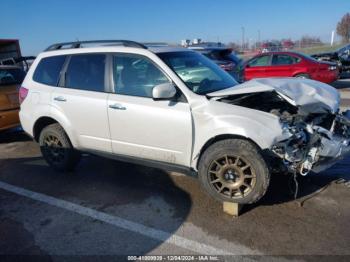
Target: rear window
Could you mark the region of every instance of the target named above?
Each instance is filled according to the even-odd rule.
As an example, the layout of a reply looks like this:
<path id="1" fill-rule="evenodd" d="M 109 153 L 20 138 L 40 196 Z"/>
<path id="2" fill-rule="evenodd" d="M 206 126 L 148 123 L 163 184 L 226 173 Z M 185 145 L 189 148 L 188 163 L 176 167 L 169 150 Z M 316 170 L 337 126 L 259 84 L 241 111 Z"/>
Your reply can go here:
<path id="1" fill-rule="evenodd" d="M 33 80 L 39 83 L 40 83 L 53 86 L 57 86 L 59 80 L 60 74 L 60 72 L 65 61 L 66 56 L 52 56 L 54 57 L 49 57 L 41 59 L 35 71 L 33 76 Z"/>
<path id="2" fill-rule="evenodd" d="M 0 85 L 6 85 L 17 84 L 21 84 L 25 76 L 25 72 L 22 69 L 18 68 L 11 68 L 7 69 L 0 69 Z"/>
<path id="3" fill-rule="evenodd" d="M 226 49 L 222 50 L 206 51 L 199 52 L 201 53 L 207 57 L 213 60 L 224 61 L 229 61 L 235 64 L 235 65 L 239 64 L 240 60 L 238 57 L 233 54 L 232 53 L 231 49 Z"/>
<path id="4" fill-rule="evenodd" d="M 104 92 L 105 90 L 104 80 L 105 70 L 105 65 L 106 55 L 102 54 L 86 54 L 82 55 L 73 55 L 70 60 L 69 64 L 67 68 L 65 79 L 65 87 L 68 88 L 99 92 Z"/>

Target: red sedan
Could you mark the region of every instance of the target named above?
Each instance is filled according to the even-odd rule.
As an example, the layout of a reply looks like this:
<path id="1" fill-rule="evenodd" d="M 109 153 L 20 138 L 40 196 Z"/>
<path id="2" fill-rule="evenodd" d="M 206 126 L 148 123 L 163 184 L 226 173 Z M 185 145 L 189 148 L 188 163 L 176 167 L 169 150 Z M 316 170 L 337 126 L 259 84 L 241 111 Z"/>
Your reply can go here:
<path id="1" fill-rule="evenodd" d="M 305 54 L 294 52 L 269 52 L 267 53 L 260 54 L 252 58 L 245 63 L 243 74 L 244 74 L 244 80 L 249 80 L 255 78 L 278 77 L 293 77 L 308 78 L 326 83 L 330 83 L 338 79 L 339 73 L 338 66 L 334 63 L 319 61 Z"/>

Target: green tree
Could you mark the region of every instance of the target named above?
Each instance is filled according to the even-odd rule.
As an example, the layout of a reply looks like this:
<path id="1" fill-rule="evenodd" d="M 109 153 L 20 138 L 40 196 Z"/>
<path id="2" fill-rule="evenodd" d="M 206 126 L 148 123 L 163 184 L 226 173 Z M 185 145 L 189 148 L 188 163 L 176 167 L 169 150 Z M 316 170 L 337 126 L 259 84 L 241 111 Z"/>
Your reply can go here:
<path id="1" fill-rule="evenodd" d="M 350 39 L 350 13 L 346 13 L 338 23 L 337 26 L 337 34 L 342 37 L 342 41 L 348 43 Z"/>

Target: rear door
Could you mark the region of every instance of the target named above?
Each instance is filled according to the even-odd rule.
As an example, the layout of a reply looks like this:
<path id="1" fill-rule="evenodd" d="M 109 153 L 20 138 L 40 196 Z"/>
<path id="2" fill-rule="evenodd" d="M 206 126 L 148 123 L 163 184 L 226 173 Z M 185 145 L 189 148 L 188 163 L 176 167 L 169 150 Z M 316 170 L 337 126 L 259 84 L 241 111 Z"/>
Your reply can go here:
<path id="1" fill-rule="evenodd" d="M 270 53 L 265 55 L 261 55 L 250 60 L 245 67 L 244 74 L 244 76 L 245 80 L 249 80 L 255 78 L 262 78 L 267 77 L 266 75 L 266 71 L 271 64 L 271 57 Z"/>
<path id="2" fill-rule="evenodd" d="M 68 121 L 70 125 L 71 130 L 77 138 L 79 143 L 79 148 L 100 151 L 111 152 L 111 146 L 107 112 L 107 105 L 108 89 L 105 83 L 106 76 L 107 58 L 106 54 L 99 53 L 93 54 L 79 54 L 68 57 L 63 71 L 59 85 L 54 91 L 52 95 L 52 105 L 59 110 Z"/>
<path id="3" fill-rule="evenodd" d="M 266 70 L 266 75 L 269 77 L 292 77 L 293 75 L 294 69 L 294 65 L 300 61 L 300 59 L 296 57 L 286 54 L 274 54 L 272 59 L 272 63 L 270 68 Z"/>

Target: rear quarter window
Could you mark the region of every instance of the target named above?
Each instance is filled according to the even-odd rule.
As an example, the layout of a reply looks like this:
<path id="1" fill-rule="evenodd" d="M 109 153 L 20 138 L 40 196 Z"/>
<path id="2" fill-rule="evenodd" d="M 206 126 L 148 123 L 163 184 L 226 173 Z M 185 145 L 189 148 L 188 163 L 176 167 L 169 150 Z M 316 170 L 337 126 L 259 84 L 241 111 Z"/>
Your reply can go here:
<path id="1" fill-rule="evenodd" d="M 41 59 L 33 75 L 33 80 L 36 82 L 44 84 L 53 86 L 57 86 L 59 81 L 61 69 L 65 61 L 66 56 L 54 56 L 52 57 L 48 57 Z"/>

